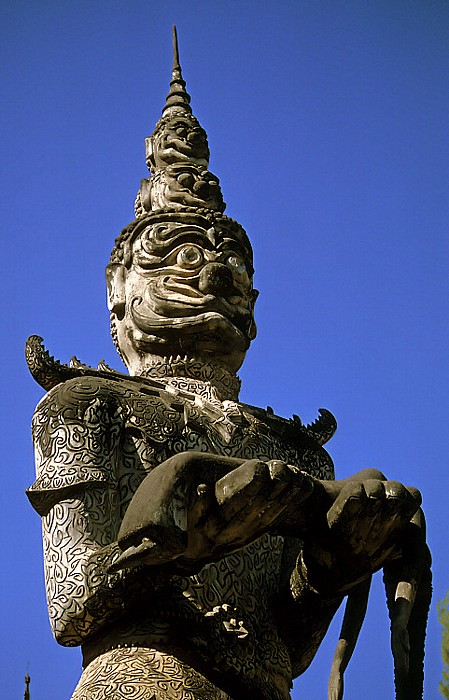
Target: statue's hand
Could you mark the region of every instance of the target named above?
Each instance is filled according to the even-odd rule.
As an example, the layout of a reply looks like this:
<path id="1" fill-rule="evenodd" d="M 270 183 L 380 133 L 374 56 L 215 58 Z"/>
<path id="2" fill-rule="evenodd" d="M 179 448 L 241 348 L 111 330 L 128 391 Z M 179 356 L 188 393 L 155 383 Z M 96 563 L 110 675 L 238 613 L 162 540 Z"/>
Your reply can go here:
<path id="1" fill-rule="evenodd" d="M 400 482 L 368 478 L 364 480 L 362 472 L 361 477 L 329 485 L 329 493 L 332 489 L 336 496 L 326 515 L 327 527 L 315 539 L 311 536 L 305 547 L 305 561 L 312 577 L 318 576 L 318 589 L 323 583 L 326 587 L 332 586 L 336 592 L 345 593 L 354 585 L 381 567 L 397 550 L 402 531 L 421 505 L 421 495 L 417 489 L 404 487 Z"/>
<path id="2" fill-rule="evenodd" d="M 293 510 L 298 531 L 302 532 L 309 517 L 302 518 L 298 514 L 309 512 L 306 503 L 314 493 L 316 480 L 305 473 L 280 460 L 273 460 L 266 462 L 255 460 L 248 460 L 222 477 L 215 485 L 214 490 L 215 505 L 208 520 L 204 524 L 204 530 L 213 546 L 215 553 L 224 554 L 247 545 L 268 531 L 273 534 L 280 533 L 289 514 Z"/>
<path id="3" fill-rule="evenodd" d="M 344 691 L 344 687 L 343 674 L 339 671 L 333 671 L 329 679 L 328 686 L 328 700 L 342 700 Z"/>
<path id="4" fill-rule="evenodd" d="M 308 499 L 315 488 L 316 480 L 281 461 L 242 460 L 203 453 L 188 452 L 178 454 L 156 467 L 139 486 L 124 517 L 118 538 L 123 554 L 110 570 L 116 570 L 142 563 L 149 565 L 167 565 L 174 571 L 193 570 L 210 561 L 219 559 L 249 544 L 268 531 L 274 532 L 282 525 L 289 508 L 301 513 L 301 504 Z M 297 514 L 294 521 L 300 530 Z"/>

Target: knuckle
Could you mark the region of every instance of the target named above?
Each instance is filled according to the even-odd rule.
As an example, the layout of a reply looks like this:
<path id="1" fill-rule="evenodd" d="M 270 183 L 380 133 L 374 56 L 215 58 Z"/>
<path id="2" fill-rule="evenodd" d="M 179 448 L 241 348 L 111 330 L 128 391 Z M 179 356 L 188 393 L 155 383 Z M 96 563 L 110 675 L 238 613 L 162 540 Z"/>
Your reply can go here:
<path id="1" fill-rule="evenodd" d="M 384 494 L 384 488 L 382 482 L 376 479 L 368 479 L 364 484 L 366 493 L 369 499 L 377 499 L 381 498 Z"/>
<path id="2" fill-rule="evenodd" d="M 395 481 L 386 481 L 385 484 L 385 491 L 387 498 L 400 499 L 405 499 L 407 494 L 405 487 L 399 482 Z"/>

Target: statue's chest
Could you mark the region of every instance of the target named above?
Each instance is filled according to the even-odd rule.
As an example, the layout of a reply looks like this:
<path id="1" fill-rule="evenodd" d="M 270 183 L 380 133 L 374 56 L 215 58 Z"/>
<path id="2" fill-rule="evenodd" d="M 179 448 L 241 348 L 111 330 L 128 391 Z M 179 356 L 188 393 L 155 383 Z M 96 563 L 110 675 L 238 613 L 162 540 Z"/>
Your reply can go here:
<path id="1" fill-rule="evenodd" d="M 208 452 L 225 456 L 264 460 L 279 459 L 295 465 L 319 478 L 333 478 L 332 463 L 325 450 L 316 445 L 286 436 L 287 431 L 272 426 L 269 419 L 263 420 L 264 411 L 258 410 L 259 417 L 237 402 L 208 400 L 201 396 L 176 395 L 166 391 L 156 395 L 135 395 L 129 398 L 125 406 L 125 431 L 132 448 L 137 451 L 145 472 L 175 454 L 186 451 L 197 451 Z M 282 428 L 283 419 L 276 419 Z"/>
<path id="2" fill-rule="evenodd" d="M 126 429 L 131 446 L 127 451 L 129 456 L 135 449 L 134 461 L 142 474 L 142 466 L 147 472 L 173 455 L 188 451 L 206 452 L 225 456 L 265 460 L 278 459 L 297 464 L 301 456 L 293 445 L 283 441 L 270 430 L 268 426 L 250 414 L 246 413 L 235 402 L 211 403 L 196 399 L 190 401 L 164 396 L 158 400 L 152 397 L 132 401 L 129 406 Z M 181 594 L 187 604 L 213 617 L 235 619 L 234 609 L 240 607 L 245 600 L 244 608 L 254 609 L 277 589 L 283 538 L 266 536 L 249 547 L 214 564 L 208 566 L 198 575 L 185 579 L 185 588 Z"/>

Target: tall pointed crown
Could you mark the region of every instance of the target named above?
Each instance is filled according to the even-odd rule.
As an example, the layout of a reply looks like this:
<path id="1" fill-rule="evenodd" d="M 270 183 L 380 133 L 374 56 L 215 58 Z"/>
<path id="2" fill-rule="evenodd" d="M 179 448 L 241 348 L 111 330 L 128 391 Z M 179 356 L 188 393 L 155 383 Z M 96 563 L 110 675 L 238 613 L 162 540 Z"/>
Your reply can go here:
<path id="1" fill-rule="evenodd" d="M 145 139 L 147 165 L 151 176 L 143 179 L 135 201 L 135 220 L 121 232 L 111 256 L 111 263 L 130 261 L 127 248 L 136 235 L 150 220 L 159 223 L 185 220 L 191 222 L 198 216 L 199 226 L 213 229 L 228 230 L 231 236 L 240 240 L 248 263 L 248 269 L 252 269 L 252 248 L 245 231 L 237 222 L 224 215 L 225 207 L 218 178 L 208 170 L 209 152 L 206 133 L 193 114 L 180 63 L 177 30 L 173 25 L 173 66 L 169 92 L 159 120 L 152 134 Z"/>
<path id="2" fill-rule="evenodd" d="M 173 43 L 174 57 L 170 88 L 161 116 L 151 136 L 145 139 L 147 165 L 151 173 L 151 177 L 143 180 L 136 199 L 135 210 L 136 218 L 140 218 L 151 212 L 170 209 L 200 208 L 222 213 L 225 209 L 218 178 L 208 171 L 209 153 L 206 133 L 192 112 L 190 104 L 190 96 L 187 91 L 180 64 L 177 31 L 173 26 Z"/>
<path id="3" fill-rule="evenodd" d="M 117 238 L 107 270 L 112 335 L 119 352 L 132 372 L 140 372 L 144 357 L 146 373 L 156 371 L 156 364 L 161 362 L 160 352 L 184 353 L 186 357 L 196 361 L 203 352 L 234 374 L 242 363 L 247 349 L 256 332 L 253 315 L 253 308 L 257 294 L 252 287 L 253 265 L 251 244 L 243 228 L 223 213 L 225 209 L 218 178 L 208 170 L 209 152 L 206 133 L 193 114 L 181 69 L 176 28 L 173 29 L 174 60 L 169 92 L 161 116 L 152 134 L 145 139 L 147 164 L 151 175 L 142 180 L 135 202 L 135 219 Z M 127 269 L 135 269 L 138 273 L 131 284 L 145 285 L 137 269 L 145 256 L 149 257 L 149 276 L 163 280 L 174 275 L 176 291 L 167 282 L 161 282 L 160 296 L 163 302 L 150 311 L 143 300 L 153 293 L 149 289 L 141 296 L 143 313 L 126 296 Z M 175 247 L 188 240 L 186 255 L 199 255 L 193 262 L 183 261 L 183 249 L 175 256 Z M 212 297 L 223 298 L 223 306 L 216 309 L 211 301 Z M 189 377 L 193 370 L 185 365 L 185 371 Z M 177 267 L 181 270 L 179 280 L 176 272 Z M 163 372 L 168 361 L 163 359 Z M 175 300 L 177 294 L 182 301 Z"/>
<path id="4" fill-rule="evenodd" d="M 176 24 L 173 27 L 173 48 L 174 56 L 172 74 L 172 79 L 170 83 L 170 90 L 167 96 L 165 105 L 162 114 L 164 117 L 172 113 L 174 108 L 178 111 L 184 111 L 191 114 L 192 112 L 190 105 L 191 98 L 186 89 L 186 83 L 182 76 L 182 72 L 179 60 L 179 51 Z"/>

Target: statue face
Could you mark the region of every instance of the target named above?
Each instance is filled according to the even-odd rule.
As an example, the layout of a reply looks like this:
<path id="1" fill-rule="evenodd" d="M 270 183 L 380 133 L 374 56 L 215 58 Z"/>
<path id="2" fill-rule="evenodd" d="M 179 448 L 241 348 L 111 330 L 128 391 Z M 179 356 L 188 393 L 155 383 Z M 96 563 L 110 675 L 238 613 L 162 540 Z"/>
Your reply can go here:
<path id="1" fill-rule="evenodd" d="M 144 208 L 156 210 L 166 208 L 201 207 L 208 208 L 218 211 L 223 211 L 225 207 L 219 185 L 219 180 L 207 170 L 187 163 L 170 165 L 163 169 L 158 169 L 149 181 L 151 188 L 151 197 L 147 206 L 141 190 L 141 200 Z"/>
<path id="2" fill-rule="evenodd" d="M 233 371 L 239 369 L 251 341 L 256 335 L 253 313 L 257 293 L 252 286 L 252 273 L 251 252 L 242 241 L 226 232 L 192 223 L 166 222 L 149 224 L 131 244 L 131 263 L 128 269 L 121 265 L 111 265 L 108 272 L 111 310 L 116 313 L 120 348 L 125 358 L 129 358 L 133 352 L 138 354 L 147 353 L 163 356 L 176 355 L 197 357 L 210 355 Z M 119 287 L 122 291 L 121 295 L 116 293 Z"/>
<path id="3" fill-rule="evenodd" d="M 170 164 L 187 161 L 207 167 L 209 156 L 209 151 L 206 133 L 192 115 L 174 113 L 170 117 L 161 120 L 152 136 L 146 139 L 147 159 L 149 167 L 158 168 L 164 167 Z"/>

